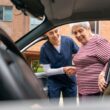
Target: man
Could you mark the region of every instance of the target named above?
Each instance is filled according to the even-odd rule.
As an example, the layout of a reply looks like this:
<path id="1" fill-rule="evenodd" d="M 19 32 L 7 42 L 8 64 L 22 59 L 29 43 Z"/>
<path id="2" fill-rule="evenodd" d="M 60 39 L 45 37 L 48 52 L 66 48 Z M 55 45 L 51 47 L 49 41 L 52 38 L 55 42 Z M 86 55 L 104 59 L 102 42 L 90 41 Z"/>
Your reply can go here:
<path id="1" fill-rule="evenodd" d="M 72 39 L 68 37 L 62 36 L 59 33 L 59 29 L 57 28 L 55 28 L 45 34 L 48 36 L 48 41 L 42 46 L 40 56 L 40 62 L 43 66 L 44 70 L 49 77 L 48 78 L 47 84 L 48 86 L 48 95 L 50 99 L 57 98 L 57 100 L 60 96 L 61 91 L 64 98 L 65 96 L 66 98 L 71 97 L 76 97 L 77 92 L 76 81 L 76 77 L 74 75 L 70 76 L 64 73 L 67 73 L 71 75 L 74 71 L 75 73 L 75 67 L 72 66 L 72 55 L 77 53 L 78 49 L 79 49 L 77 45 L 74 43 Z"/>

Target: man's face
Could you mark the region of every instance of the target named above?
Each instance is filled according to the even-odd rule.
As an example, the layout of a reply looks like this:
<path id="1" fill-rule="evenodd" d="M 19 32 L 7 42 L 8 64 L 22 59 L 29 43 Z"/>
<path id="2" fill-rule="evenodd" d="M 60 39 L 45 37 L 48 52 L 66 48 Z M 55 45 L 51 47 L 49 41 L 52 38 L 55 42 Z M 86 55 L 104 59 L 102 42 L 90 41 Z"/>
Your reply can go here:
<path id="1" fill-rule="evenodd" d="M 72 33 L 79 42 L 83 45 L 84 45 L 88 42 L 90 35 L 90 29 L 85 28 L 80 26 L 76 26 L 72 28 Z"/>
<path id="2" fill-rule="evenodd" d="M 57 45 L 60 41 L 59 29 L 58 28 L 54 28 L 56 29 L 53 29 L 45 34 L 47 35 L 49 40 L 53 45 Z"/>

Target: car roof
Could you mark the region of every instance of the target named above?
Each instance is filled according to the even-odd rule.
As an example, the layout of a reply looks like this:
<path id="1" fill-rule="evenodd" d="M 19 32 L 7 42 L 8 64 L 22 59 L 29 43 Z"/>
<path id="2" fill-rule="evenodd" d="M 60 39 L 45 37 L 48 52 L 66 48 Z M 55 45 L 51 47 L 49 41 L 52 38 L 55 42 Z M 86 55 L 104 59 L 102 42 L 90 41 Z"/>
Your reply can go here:
<path id="1" fill-rule="evenodd" d="M 80 21 L 97 20 L 106 20 L 110 19 L 110 0 L 11 0 L 15 5 L 17 9 L 21 10 L 25 13 L 23 14 L 27 14 L 27 12 L 32 15 L 36 17 L 36 18 L 40 18 L 40 19 L 44 17 L 45 15 L 45 19 L 43 23 L 33 30 L 24 36 L 16 42 L 17 47 L 21 50 L 22 49 L 35 40 L 39 37 L 43 35 L 46 32 L 55 27 L 59 26 L 63 24 L 72 23 Z"/>
<path id="2" fill-rule="evenodd" d="M 103 19 L 109 19 L 110 17 L 110 13 L 109 15 L 110 9 L 110 0 L 10 0 L 13 1 L 17 1 L 21 2 L 22 5 L 21 6 L 14 2 L 14 3 L 18 9 L 25 10 L 26 10 L 30 13 L 36 17 L 43 17 L 45 15 L 49 21 L 53 22 L 51 23 L 61 22 L 62 19 L 63 21 L 64 22 L 70 20 L 74 21 L 85 20 Z"/>

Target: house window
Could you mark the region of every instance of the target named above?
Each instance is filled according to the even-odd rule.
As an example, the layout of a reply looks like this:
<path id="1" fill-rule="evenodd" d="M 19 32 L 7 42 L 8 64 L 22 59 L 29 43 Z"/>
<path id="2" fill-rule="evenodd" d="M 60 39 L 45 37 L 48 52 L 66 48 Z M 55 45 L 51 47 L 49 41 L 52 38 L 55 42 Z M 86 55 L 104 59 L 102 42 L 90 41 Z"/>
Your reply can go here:
<path id="1" fill-rule="evenodd" d="M 40 25 L 44 20 L 45 19 L 40 19 L 42 20 L 38 19 L 34 18 L 35 17 L 30 17 L 30 30 L 31 30 Z"/>
<path id="2" fill-rule="evenodd" d="M 12 6 L 0 6 L 0 20 L 5 21 L 12 21 L 13 11 L 12 10 Z"/>
<path id="3" fill-rule="evenodd" d="M 99 32 L 99 22 L 97 21 L 90 21 L 91 29 L 93 33 L 98 34 Z"/>

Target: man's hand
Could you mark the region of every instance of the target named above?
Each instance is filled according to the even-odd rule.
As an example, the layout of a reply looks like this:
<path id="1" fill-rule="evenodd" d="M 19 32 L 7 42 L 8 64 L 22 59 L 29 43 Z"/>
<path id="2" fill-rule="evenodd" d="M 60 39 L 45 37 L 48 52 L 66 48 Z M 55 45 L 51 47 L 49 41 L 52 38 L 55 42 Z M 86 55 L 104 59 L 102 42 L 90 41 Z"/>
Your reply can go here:
<path id="1" fill-rule="evenodd" d="M 65 67 L 63 68 L 65 73 L 70 76 L 70 75 L 74 75 L 76 71 L 76 67 L 70 66 Z"/>

